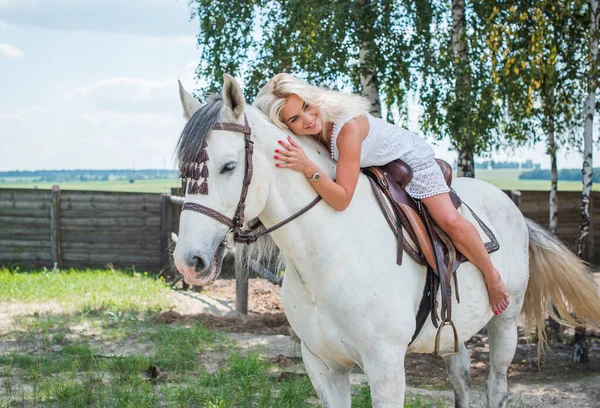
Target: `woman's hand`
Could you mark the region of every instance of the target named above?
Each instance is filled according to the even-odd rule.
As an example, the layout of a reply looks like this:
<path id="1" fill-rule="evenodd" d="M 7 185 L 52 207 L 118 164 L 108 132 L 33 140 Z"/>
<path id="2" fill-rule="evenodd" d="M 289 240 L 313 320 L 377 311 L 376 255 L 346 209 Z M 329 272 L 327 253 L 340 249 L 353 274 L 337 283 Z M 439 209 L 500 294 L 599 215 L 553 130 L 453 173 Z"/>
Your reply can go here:
<path id="1" fill-rule="evenodd" d="M 318 171 L 318 167 L 308 158 L 301 147 L 288 135 L 287 140 L 288 144 L 284 141 L 278 141 L 281 147 L 280 149 L 276 149 L 274 158 L 279 161 L 275 166 L 282 168 L 287 168 L 302 172 L 306 177 L 310 178 Z"/>

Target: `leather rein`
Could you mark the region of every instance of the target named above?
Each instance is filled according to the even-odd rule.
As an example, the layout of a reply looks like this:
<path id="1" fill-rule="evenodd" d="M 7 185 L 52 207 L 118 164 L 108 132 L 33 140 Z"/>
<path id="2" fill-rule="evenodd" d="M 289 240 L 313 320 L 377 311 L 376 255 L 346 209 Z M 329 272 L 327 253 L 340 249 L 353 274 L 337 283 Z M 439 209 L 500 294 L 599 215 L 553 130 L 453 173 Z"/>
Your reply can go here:
<path id="1" fill-rule="evenodd" d="M 276 230 L 297 218 L 312 208 L 321 200 L 321 196 L 317 196 L 311 203 L 293 215 L 271 227 L 261 231 L 255 234 L 254 231 L 263 224 L 258 219 L 246 230 L 243 229 L 245 204 L 250 183 L 251 183 L 253 171 L 252 160 L 254 143 L 251 139 L 251 132 L 246 115 L 244 115 L 245 124 L 243 126 L 235 123 L 224 123 L 218 122 L 213 126 L 213 130 L 222 130 L 243 133 L 245 137 L 245 150 L 246 154 L 245 171 L 240 198 L 234 217 L 230 218 L 219 212 L 205 206 L 195 203 L 185 202 L 182 206 L 182 211 L 187 210 L 194 211 L 206 215 L 227 226 L 229 230 L 226 234 L 215 254 L 213 261 L 214 265 L 217 256 L 221 254 L 223 248 L 232 249 L 239 243 L 250 244 L 256 242 L 259 238 Z M 229 247 L 228 237 L 231 233 L 233 237 L 234 245 Z"/>

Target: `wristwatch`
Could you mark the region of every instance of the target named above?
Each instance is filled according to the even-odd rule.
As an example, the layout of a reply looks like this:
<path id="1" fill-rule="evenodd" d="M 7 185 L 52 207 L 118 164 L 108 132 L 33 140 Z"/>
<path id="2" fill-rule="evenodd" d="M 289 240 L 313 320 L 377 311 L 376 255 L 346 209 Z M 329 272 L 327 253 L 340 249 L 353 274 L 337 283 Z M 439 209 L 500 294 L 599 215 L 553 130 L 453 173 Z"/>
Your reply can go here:
<path id="1" fill-rule="evenodd" d="M 312 182 L 316 182 L 320 180 L 321 176 L 320 172 L 318 169 L 312 176 L 307 179 Z"/>

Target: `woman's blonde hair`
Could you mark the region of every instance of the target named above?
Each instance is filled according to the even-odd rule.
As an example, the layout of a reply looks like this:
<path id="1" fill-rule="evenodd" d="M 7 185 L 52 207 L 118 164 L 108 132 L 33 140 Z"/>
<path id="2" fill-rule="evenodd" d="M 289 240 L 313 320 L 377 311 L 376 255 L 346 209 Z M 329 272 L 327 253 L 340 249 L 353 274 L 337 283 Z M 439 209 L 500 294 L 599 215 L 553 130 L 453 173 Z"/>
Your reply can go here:
<path id="1" fill-rule="evenodd" d="M 325 140 L 328 122 L 334 122 L 343 117 L 352 117 L 365 114 L 369 111 L 370 105 L 366 99 L 358 95 L 339 92 L 313 86 L 287 73 L 279 73 L 269 80 L 265 86 L 260 90 L 253 104 L 269 117 L 272 122 L 281 129 L 288 129 L 286 125 L 280 118 L 280 113 L 287 100 L 292 94 L 296 94 L 305 102 L 310 105 L 317 106 L 320 110 L 322 125 L 321 137 Z"/>

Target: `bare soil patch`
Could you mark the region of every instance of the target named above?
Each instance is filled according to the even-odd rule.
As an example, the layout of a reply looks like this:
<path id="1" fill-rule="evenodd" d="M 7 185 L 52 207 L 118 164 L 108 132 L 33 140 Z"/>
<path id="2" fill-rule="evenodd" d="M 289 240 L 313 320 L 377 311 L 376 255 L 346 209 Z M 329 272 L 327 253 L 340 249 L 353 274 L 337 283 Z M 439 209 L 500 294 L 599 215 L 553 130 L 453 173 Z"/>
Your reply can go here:
<path id="1" fill-rule="evenodd" d="M 576 381 L 586 377 L 600 375 L 600 330 L 588 330 L 590 364 L 571 364 L 572 347 L 566 345 L 555 345 L 541 357 L 541 370 L 538 366 L 537 344 L 528 344 L 524 333 L 520 332 L 519 344 L 514 358 L 509 370 L 509 379 L 510 383 L 535 384 Z M 251 279 L 249 283 L 249 316 L 219 317 L 207 315 L 178 315 L 172 311 L 157 315 L 156 319 L 187 322 L 201 322 L 211 329 L 230 331 L 236 333 L 252 333 L 257 335 L 272 334 L 289 334 L 291 329 L 283 313 L 280 295 L 280 288 L 263 279 Z M 410 386 L 423 386 L 444 387 L 448 385 L 444 362 L 441 358 L 431 355 L 409 354 L 406 359 L 407 381 Z M 472 380 L 474 385 L 484 384 L 489 370 L 488 363 L 489 352 L 486 333 L 474 335 L 467 344 L 471 356 Z M 235 302 L 235 280 L 218 280 L 213 286 L 207 288 L 202 293 L 229 302 Z M 566 329 L 562 334 L 567 338 L 572 335 L 572 330 Z"/>
<path id="2" fill-rule="evenodd" d="M 600 399 L 600 330 L 588 329 L 588 337 L 590 362 L 586 364 L 575 364 L 571 363 L 572 347 L 564 344 L 553 345 L 541 358 L 541 362 L 538 367 L 537 344 L 528 344 L 526 336 L 520 330 L 519 343 L 509 373 L 510 406 L 541 408 L 558 407 L 565 408 L 598 407 Z M 283 313 L 272 314 L 273 311 L 282 311 L 279 287 L 262 279 L 249 281 L 249 317 L 207 318 L 196 316 L 189 316 L 213 328 L 238 333 L 252 333 L 257 336 L 272 333 L 285 334 L 291 330 Z M 409 394 L 416 394 L 444 401 L 447 406 L 452 406 L 454 397 L 449 385 L 443 360 L 437 356 L 429 355 L 409 354 L 406 359 L 406 376 Z M 488 362 L 489 352 L 486 335 L 484 331 L 471 338 L 467 345 L 471 355 L 471 372 L 473 387 L 471 406 L 486 406 L 485 383 L 489 370 Z M 235 303 L 235 282 L 231 280 L 220 280 L 213 287 L 207 288 L 206 293 L 225 301 Z M 303 367 L 299 358 L 282 356 L 268 359 L 278 365 L 282 375 L 303 375 Z M 364 382 L 367 378 L 357 370 L 352 382 Z M 573 338 L 573 329 L 564 329 L 563 338 Z M 212 356 L 213 367 L 218 359 Z M 596 279 L 600 282 L 600 274 L 596 274 Z"/>
<path id="3" fill-rule="evenodd" d="M 235 312 L 235 280 L 220 280 L 200 293 L 177 291 L 170 294 L 172 309 L 152 315 L 153 322 L 168 324 L 179 323 L 189 325 L 200 323 L 209 329 L 225 332 L 243 350 L 264 349 L 263 357 L 278 365 L 282 375 L 304 375 L 301 362 L 290 338 L 291 329 L 283 312 L 280 288 L 263 279 L 250 279 L 249 286 L 248 316 L 241 316 Z M 542 356 L 540 369 L 538 365 L 537 344 L 527 344 L 526 337 L 521 332 L 515 357 L 509 369 L 509 384 L 513 406 L 540 407 L 574 407 L 597 406 L 600 399 L 600 330 L 588 330 L 590 364 L 571 364 L 572 348 L 567 345 L 555 345 Z M 442 399 L 450 403 L 453 397 L 446 377 L 445 366 L 441 358 L 431 355 L 421 355 L 411 354 L 406 357 L 406 376 L 410 392 Z M 0 353 L 14 351 L 20 347 L 6 336 L 13 327 L 14 319 L 19 316 L 49 313 L 53 314 L 66 312 L 56 304 L 49 302 L 37 304 L 0 303 Z M 472 337 L 468 344 L 471 356 L 471 372 L 473 383 L 473 406 L 485 406 L 485 380 L 487 376 L 489 351 L 486 333 L 482 332 Z M 108 354 L 124 352 L 122 344 L 117 351 L 110 340 L 101 338 L 85 331 L 79 334 L 77 327 L 73 327 L 70 334 L 87 336 L 95 347 Z M 209 372 L 215 371 L 226 362 L 226 356 L 223 352 L 208 350 L 198 356 L 200 361 Z M 130 344 L 132 353 L 147 353 L 140 344 Z M 364 376 L 357 370 L 358 381 L 364 381 Z M 572 330 L 564 330 L 565 337 L 572 336 Z"/>
<path id="4" fill-rule="evenodd" d="M 265 279 L 249 279 L 249 287 L 248 306 L 249 314 L 253 314 L 278 313 L 283 312 L 283 306 L 281 300 L 281 287 L 272 284 Z M 211 286 L 204 288 L 203 292 L 214 298 L 235 302 L 235 280 L 224 279 L 218 280 Z"/>
<path id="5" fill-rule="evenodd" d="M 54 301 L 48 302 L 30 303 L 0 302 L 0 334 L 4 333 L 12 328 L 15 318 L 19 316 L 30 315 L 39 315 L 45 313 L 63 313 L 64 311 L 60 304 Z"/>
<path id="6" fill-rule="evenodd" d="M 230 317 L 223 317 L 204 314 L 192 315 L 182 315 L 175 311 L 172 310 L 160 313 L 153 317 L 153 322 L 158 323 L 179 323 L 186 324 L 201 323 L 208 329 L 238 333 L 269 334 L 278 334 L 289 335 L 291 329 L 283 312 L 279 313 L 269 313 L 261 315 L 254 315 Z"/>

